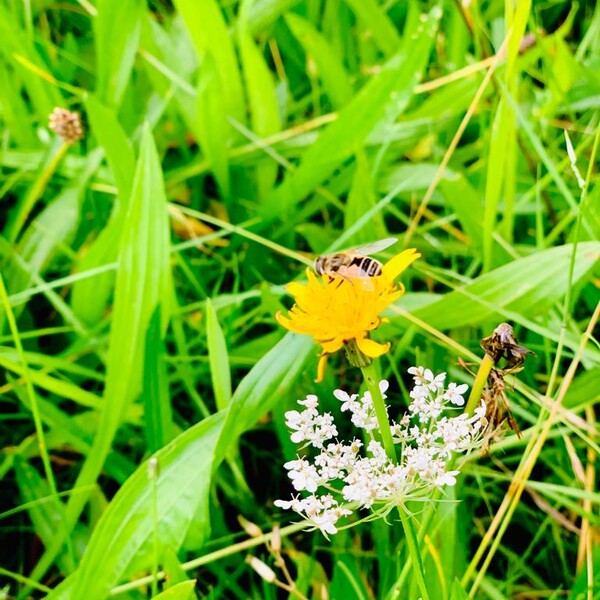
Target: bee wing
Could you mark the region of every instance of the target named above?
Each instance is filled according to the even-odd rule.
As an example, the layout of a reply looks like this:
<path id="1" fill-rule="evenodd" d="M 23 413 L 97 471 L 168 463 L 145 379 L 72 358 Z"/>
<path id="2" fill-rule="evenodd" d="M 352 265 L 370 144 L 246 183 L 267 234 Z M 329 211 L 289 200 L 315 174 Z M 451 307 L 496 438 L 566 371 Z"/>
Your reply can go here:
<path id="1" fill-rule="evenodd" d="M 391 237 L 380 240 L 347 250 L 346 252 L 358 255 L 365 256 L 379 252 L 387 248 L 397 242 L 397 238 L 393 237 Z"/>

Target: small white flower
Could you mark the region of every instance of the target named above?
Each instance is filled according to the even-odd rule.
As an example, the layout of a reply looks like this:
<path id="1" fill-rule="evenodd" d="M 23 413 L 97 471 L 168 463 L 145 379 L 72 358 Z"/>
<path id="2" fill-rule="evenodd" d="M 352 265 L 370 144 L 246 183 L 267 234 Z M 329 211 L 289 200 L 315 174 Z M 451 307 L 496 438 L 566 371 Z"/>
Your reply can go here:
<path id="1" fill-rule="evenodd" d="M 437 391 L 442 389 L 446 377 L 446 373 L 441 373 L 435 376 L 430 369 L 425 369 L 424 376 L 425 384 L 429 389 L 433 391 Z"/>
<path id="2" fill-rule="evenodd" d="M 290 478 L 295 489 L 299 491 L 305 490 L 309 492 L 315 492 L 320 484 L 321 482 L 316 468 L 305 459 L 300 459 L 287 462 L 283 465 L 288 471 L 288 477 Z"/>
<path id="3" fill-rule="evenodd" d="M 468 390 L 468 386 L 465 384 L 458 385 L 453 382 L 449 383 L 443 396 L 443 398 L 458 406 L 462 406 L 465 402 L 463 396 L 464 393 Z"/>
<path id="4" fill-rule="evenodd" d="M 383 398 L 385 399 L 387 398 L 386 393 L 389 388 L 389 382 L 386 380 L 381 380 L 379 383 L 379 388 Z"/>
<path id="5" fill-rule="evenodd" d="M 460 471 L 456 470 L 454 471 L 450 471 L 442 473 L 434 482 L 434 485 L 438 487 L 442 487 L 446 485 L 448 486 L 452 486 L 456 484 L 456 475 L 458 475 Z"/>
<path id="6" fill-rule="evenodd" d="M 434 377 L 433 373 L 430 369 L 426 369 L 421 366 L 417 367 L 411 367 L 408 369 L 408 373 L 413 375 L 414 382 L 419 386 L 424 386 L 429 388 L 430 390 L 435 391 L 442 389 L 444 381 L 445 381 L 446 373 L 440 373 Z"/>
<path id="7" fill-rule="evenodd" d="M 339 389 L 333 390 L 333 395 L 340 401 L 342 402 L 341 411 L 344 412 L 348 410 L 353 411 L 360 404 L 356 402 L 359 394 L 354 394 L 350 395 L 346 392 Z"/>
<path id="8" fill-rule="evenodd" d="M 316 395 L 310 394 L 308 395 L 307 395 L 305 400 L 297 400 L 298 404 L 302 405 L 309 409 L 317 409 L 318 407 L 318 398 Z"/>
<path id="9" fill-rule="evenodd" d="M 421 384 L 423 381 L 424 372 L 424 368 L 421 366 L 417 367 L 413 366 L 411 366 L 408 370 L 407 372 L 412 375 L 414 380 L 415 384 Z"/>

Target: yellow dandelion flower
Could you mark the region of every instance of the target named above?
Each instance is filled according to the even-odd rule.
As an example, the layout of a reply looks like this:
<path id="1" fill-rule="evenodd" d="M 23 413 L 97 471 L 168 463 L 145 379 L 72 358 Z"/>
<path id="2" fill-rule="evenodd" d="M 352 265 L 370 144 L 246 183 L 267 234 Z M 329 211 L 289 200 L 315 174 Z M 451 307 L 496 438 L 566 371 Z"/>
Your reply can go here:
<path id="1" fill-rule="evenodd" d="M 386 353 L 390 347 L 390 342 L 383 344 L 370 339 L 369 334 L 382 323 L 381 313 L 404 293 L 404 286 L 394 281 L 406 268 L 421 255 L 414 249 L 408 249 L 398 254 L 383 266 L 381 275 L 376 277 L 347 279 L 328 275 L 318 276 L 311 270 L 307 270 L 308 280 L 307 284 L 294 282 L 285 288 L 294 298 L 295 302 L 287 317 L 278 312 L 276 316 L 279 323 L 290 331 L 311 336 L 322 348 L 321 360 L 319 364 L 318 382 L 322 377 L 327 355 L 344 348 L 354 366 L 363 366 L 352 359 L 352 355 L 367 362 Z"/>

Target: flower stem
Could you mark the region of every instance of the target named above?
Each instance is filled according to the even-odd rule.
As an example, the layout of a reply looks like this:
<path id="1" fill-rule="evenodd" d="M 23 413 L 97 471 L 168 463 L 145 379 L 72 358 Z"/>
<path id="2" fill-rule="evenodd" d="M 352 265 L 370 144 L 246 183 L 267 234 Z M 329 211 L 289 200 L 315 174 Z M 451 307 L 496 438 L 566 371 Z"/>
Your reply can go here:
<path id="1" fill-rule="evenodd" d="M 419 549 L 418 540 L 412 524 L 410 516 L 402 504 L 398 510 L 402 523 L 406 539 L 408 551 L 414 568 L 421 594 L 422 600 L 429 600 L 429 597 L 425 577 L 424 567 Z"/>
<path id="2" fill-rule="evenodd" d="M 397 459 L 390 426 L 383 397 L 379 385 L 379 379 L 373 364 L 361 367 L 361 370 L 372 399 L 382 441 L 388 458 L 397 464 Z"/>
<path id="3" fill-rule="evenodd" d="M 18 207 L 16 215 L 12 223 L 9 227 L 8 238 L 11 243 L 15 242 L 30 213 L 38 200 L 42 195 L 48 182 L 58 167 L 61 161 L 72 144 L 64 142 L 62 144 L 44 167 L 40 174 Z"/>
<path id="4" fill-rule="evenodd" d="M 486 353 L 480 365 L 465 408 L 465 412 L 469 415 L 473 415 L 476 407 L 479 403 L 482 393 L 491 370 L 495 363 L 493 359 Z"/>

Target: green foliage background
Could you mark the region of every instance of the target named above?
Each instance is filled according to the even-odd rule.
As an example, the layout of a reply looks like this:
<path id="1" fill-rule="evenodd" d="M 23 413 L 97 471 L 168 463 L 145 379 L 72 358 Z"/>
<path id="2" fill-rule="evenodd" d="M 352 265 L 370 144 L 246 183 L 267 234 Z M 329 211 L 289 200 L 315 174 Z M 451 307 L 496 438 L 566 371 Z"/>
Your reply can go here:
<path id="1" fill-rule="evenodd" d="M 408 291 L 377 335 L 393 345 L 378 367 L 395 391 L 391 410 L 399 414 L 406 406 L 407 367 L 418 363 L 472 385 L 473 377 L 456 361 L 478 362 L 479 340 L 503 320 L 513 324 L 519 341 L 536 352 L 509 388 L 511 406 L 524 437 L 508 432 L 487 457 L 472 456 L 458 485 L 427 522 L 414 515 L 430 598 L 600 598 L 599 503 L 594 462 L 599 449 L 595 405 L 600 395 L 600 349 L 594 335 L 599 303 L 600 207 L 597 160 L 600 83 L 600 7 L 592 2 L 429 2 L 386 0 L 77 0 L 0 1 L 1 232 L 0 341 L 0 477 L 0 572 L 7 597 L 96 598 L 174 598 L 279 598 L 289 594 L 261 580 L 243 558 L 252 553 L 276 569 L 262 537 L 247 540 L 238 515 L 267 531 L 282 522 L 284 555 L 298 592 L 309 598 L 419 598 L 414 572 L 399 523 L 367 522 L 327 540 L 317 533 L 300 533 L 271 503 L 291 493 L 282 464 L 296 453 L 285 432 L 283 413 L 308 393 L 318 393 L 328 409 L 334 387 L 358 392 L 361 377 L 339 357 L 332 359 L 324 382 L 314 384 L 318 349 L 306 338 L 283 333 L 273 316 L 290 305 L 282 285 L 299 277 L 316 254 L 395 235 L 400 245 L 416 247 L 424 257 L 402 277 Z M 75 145 L 64 145 L 46 126 L 55 105 L 81 112 L 87 135 Z M 582 191 L 568 155 L 564 132 L 568 132 L 586 190 Z M 505 511 L 517 485 L 528 482 L 518 504 Z"/>

